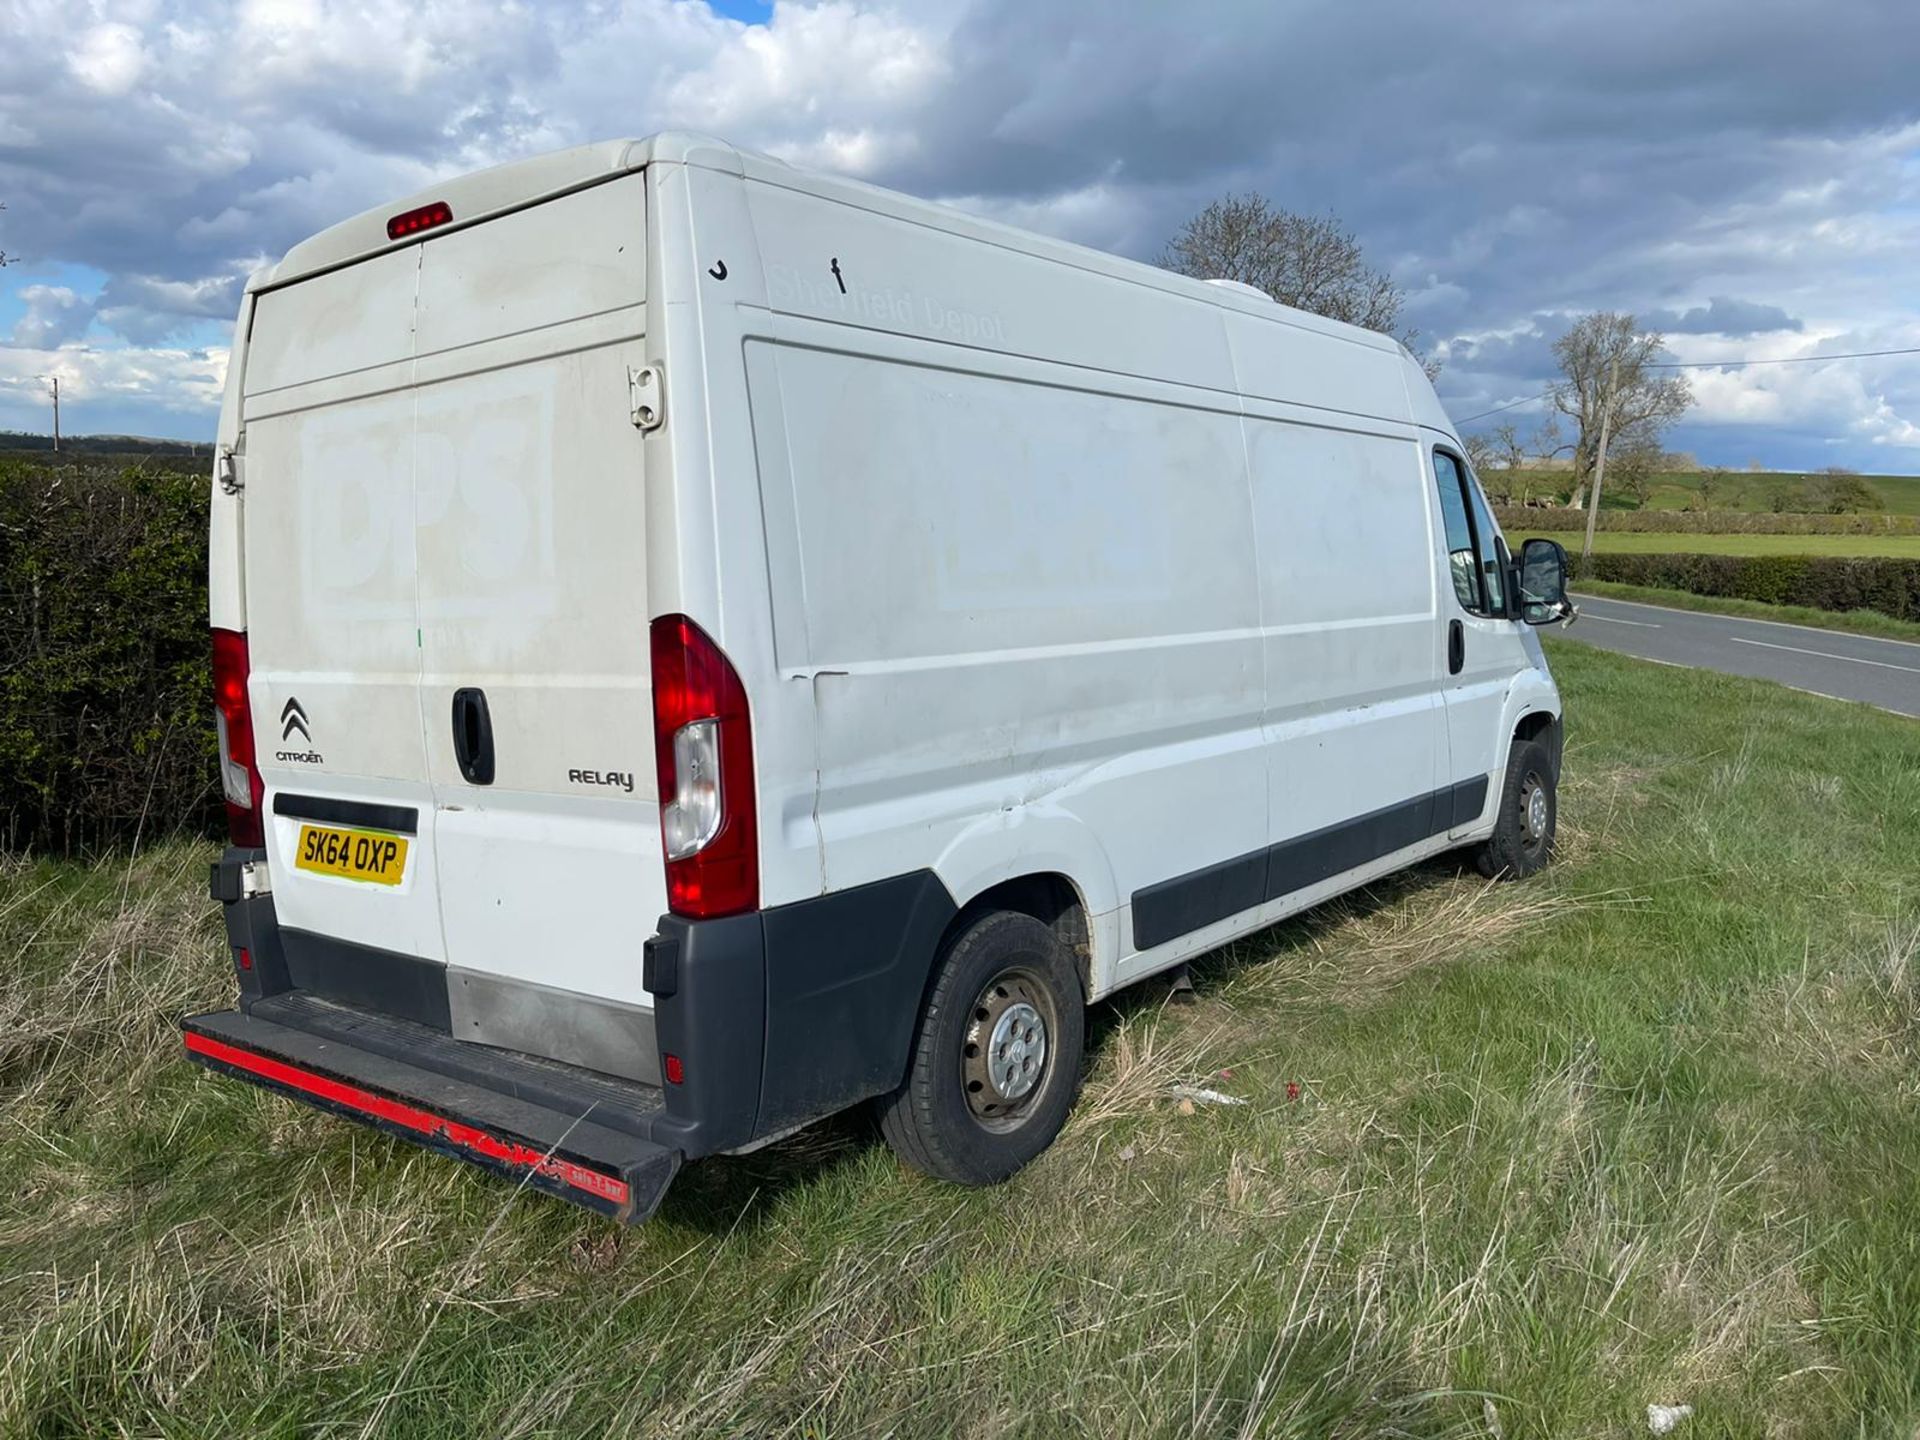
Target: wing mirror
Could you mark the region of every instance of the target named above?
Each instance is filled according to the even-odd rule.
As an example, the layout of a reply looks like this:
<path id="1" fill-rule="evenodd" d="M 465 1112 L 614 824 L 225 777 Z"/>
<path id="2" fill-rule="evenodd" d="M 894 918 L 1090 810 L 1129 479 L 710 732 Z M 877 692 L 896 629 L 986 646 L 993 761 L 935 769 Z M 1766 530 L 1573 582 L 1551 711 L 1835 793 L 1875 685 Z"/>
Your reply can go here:
<path id="1" fill-rule="evenodd" d="M 1568 558 L 1565 550 L 1557 541 L 1532 537 L 1523 543 L 1517 565 L 1515 591 L 1519 598 L 1519 618 L 1526 624 L 1537 626 L 1558 622 L 1571 623 L 1578 613 L 1567 597 Z"/>

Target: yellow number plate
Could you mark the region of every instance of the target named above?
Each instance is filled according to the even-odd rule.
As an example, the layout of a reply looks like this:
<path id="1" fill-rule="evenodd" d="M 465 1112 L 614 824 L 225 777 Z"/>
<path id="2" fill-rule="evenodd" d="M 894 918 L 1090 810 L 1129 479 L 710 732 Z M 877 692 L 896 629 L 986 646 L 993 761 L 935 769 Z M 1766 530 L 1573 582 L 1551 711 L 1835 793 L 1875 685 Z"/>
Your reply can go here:
<path id="1" fill-rule="evenodd" d="M 301 825 L 294 865 L 299 869 L 389 886 L 398 885 L 403 877 L 409 842 L 403 837 L 382 832 L 341 829 L 305 824 Z"/>

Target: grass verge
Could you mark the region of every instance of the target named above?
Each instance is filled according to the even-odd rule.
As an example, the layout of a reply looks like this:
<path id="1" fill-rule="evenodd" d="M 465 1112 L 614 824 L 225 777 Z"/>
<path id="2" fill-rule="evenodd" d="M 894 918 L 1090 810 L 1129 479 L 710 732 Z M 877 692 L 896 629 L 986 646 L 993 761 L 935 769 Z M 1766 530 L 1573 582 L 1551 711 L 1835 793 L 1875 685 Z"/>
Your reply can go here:
<path id="1" fill-rule="evenodd" d="M 1902 640 L 1920 642 L 1920 622 L 1903 621 L 1869 610 L 1834 612 L 1802 606 L 1776 605 L 1736 598 L 1707 596 L 1672 589 L 1588 579 L 1578 582 L 1578 593 L 1693 611 L 1717 614 Z"/>
<path id="2" fill-rule="evenodd" d="M 177 1058 L 176 1017 L 229 989 L 203 882 L 206 849 L 181 844 L 97 868 L 11 862 L 0 887 L 0 1434 L 365 1435 L 1578 1435 L 1643 1433 L 1648 1402 L 1693 1404 L 1688 1436 L 1912 1435 L 1920 1412 L 1920 732 L 1911 721 L 1729 677 L 1657 667 L 1549 638 L 1571 714 L 1559 865 L 1531 883 L 1489 887 L 1457 865 L 1433 864 L 1241 943 L 1201 965 L 1191 1005 L 1151 983 L 1097 1010 L 1085 1097 L 1058 1146 L 1006 1187 L 960 1192 L 905 1173 L 857 1120 L 831 1121 L 760 1154 L 691 1166 L 652 1225 L 632 1232 L 285 1101 L 195 1072 Z M 1207 1083 L 1248 1103 L 1182 1111 L 1174 1082 Z"/>

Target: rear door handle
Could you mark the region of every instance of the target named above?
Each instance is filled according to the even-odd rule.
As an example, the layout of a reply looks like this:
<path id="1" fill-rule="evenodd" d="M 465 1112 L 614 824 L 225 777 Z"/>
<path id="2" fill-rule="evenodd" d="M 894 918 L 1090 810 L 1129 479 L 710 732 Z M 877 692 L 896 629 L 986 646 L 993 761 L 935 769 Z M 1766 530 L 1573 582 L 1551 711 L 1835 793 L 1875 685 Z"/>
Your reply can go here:
<path id="1" fill-rule="evenodd" d="M 1448 655 L 1449 673 L 1457 675 L 1462 670 L 1464 663 L 1464 630 L 1462 622 L 1456 618 L 1449 621 L 1448 640 Z"/>
<path id="2" fill-rule="evenodd" d="M 464 688 L 455 692 L 452 702 L 452 725 L 455 754 L 463 777 L 473 785 L 489 785 L 493 783 L 495 770 L 493 735 L 487 702 L 483 691 L 476 688 Z"/>

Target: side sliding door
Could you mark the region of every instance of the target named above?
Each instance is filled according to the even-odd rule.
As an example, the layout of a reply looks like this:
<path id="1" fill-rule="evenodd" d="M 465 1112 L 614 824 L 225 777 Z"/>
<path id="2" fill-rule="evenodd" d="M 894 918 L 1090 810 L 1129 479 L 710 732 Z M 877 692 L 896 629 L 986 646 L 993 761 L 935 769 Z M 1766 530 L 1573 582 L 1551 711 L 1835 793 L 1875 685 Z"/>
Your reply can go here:
<path id="1" fill-rule="evenodd" d="M 1271 831 L 1265 887 L 1270 902 L 1294 896 L 1444 832 L 1450 818 L 1442 801 L 1447 739 L 1433 647 L 1436 575 L 1423 461 L 1417 440 L 1274 419 L 1247 419 L 1265 644 Z"/>

